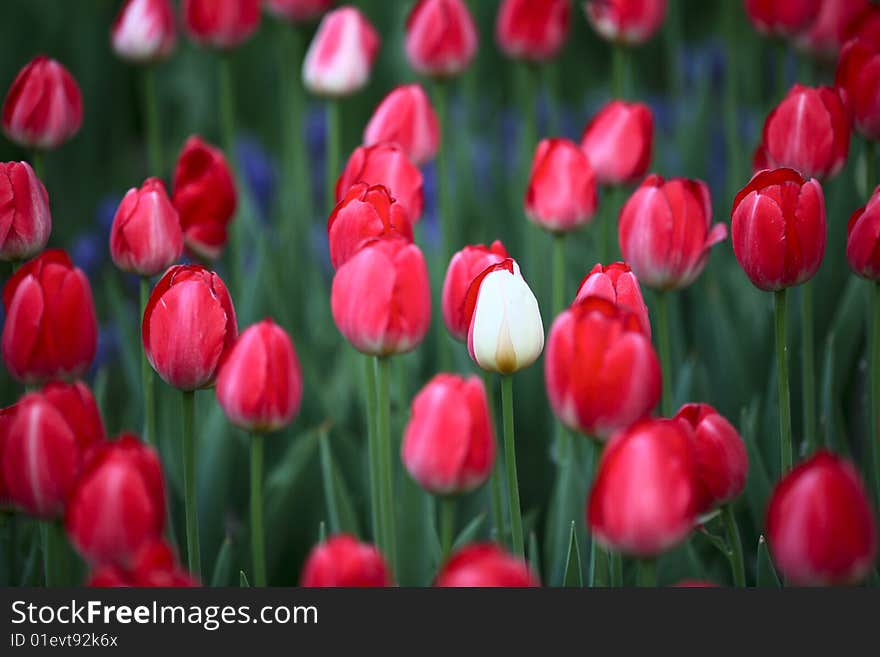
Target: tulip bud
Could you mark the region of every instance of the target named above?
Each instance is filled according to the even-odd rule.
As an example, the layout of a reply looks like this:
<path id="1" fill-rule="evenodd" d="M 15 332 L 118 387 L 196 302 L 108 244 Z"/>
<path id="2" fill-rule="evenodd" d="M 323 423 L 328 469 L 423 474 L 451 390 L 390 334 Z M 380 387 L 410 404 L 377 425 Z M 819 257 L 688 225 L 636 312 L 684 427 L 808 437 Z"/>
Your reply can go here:
<path id="1" fill-rule="evenodd" d="M 428 271 L 422 252 L 417 246 L 399 238 L 383 238 L 374 241 L 366 246 L 339 268 L 333 280 L 331 295 L 331 306 L 333 317 L 340 332 L 358 351 L 373 355 L 386 355 L 409 352 L 420 344 L 430 326 L 431 304 Z"/>
<path id="2" fill-rule="evenodd" d="M 711 247 L 727 238 L 727 227 L 723 224 L 711 225 L 711 200 L 708 186 L 702 181 L 677 178 L 666 180 L 656 174 L 648 177 L 627 201 L 621 210 L 619 221 L 619 241 L 623 259 L 630 265 L 642 284 L 661 290 L 679 289 L 689 286 L 699 275 L 706 265 Z"/>
<path id="3" fill-rule="evenodd" d="M 237 337 L 237 323 L 232 301 L 225 285 L 217 274 L 197 265 L 177 265 L 168 269 L 152 291 L 145 309 L 142 326 L 143 344 L 148 361 L 161 378 L 172 387 L 187 391 L 211 386 L 214 382 L 219 364 Z"/>
<path id="4" fill-rule="evenodd" d="M 745 0 L 744 5 L 747 17 L 756 30 L 768 36 L 786 38 L 799 34 L 809 27 L 818 14 L 822 0 Z"/>
<path id="5" fill-rule="evenodd" d="M 806 32 L 801 35 L 798 40 L 798 46 L 826 59 L 833 59 L 849 37 L 850 33 L 863 21 L 864 16 L 871 6 L 870 0 L 822 0 L 819 4 L 818 13 Z"/>
<path id="6" fill-rule="evenodd" d="M 56 378 L 71 379 L 84 374 L 91 365 L 97 350 L 97 320 L 89 281 L 81 270 L 75 267 L 66 253 L 59 249 L 50 249 L 21 266 L 6 283 L 3 289 L 3 303 L 6 310 L 6 318 L 0 343 L 5 364 L 11 375 L 18 380 L 27 384 L 36 384 Z"/>
<path id="7" fill-rule="evenodd" d="M 7 435 L 14 420 L 17 405 L 13 405 L 9 407 L 0 409 L 0 510 L 10 505 L 11 501 L 8 489 L 5 482 L 3 462 L 3 458 Z"/>
<path id="8" fill-rule="evenodd" d="M 83 118 L 82 95 L 76 82 L 66 68 L 56 61 L 41 55 L 35 58 L 22 69 L 15 79 L 5 99 L 2 111 L 2 122 L 4 131 L 8 138 L 23 148 L 48 150 L 56 148 L 74 136 L 80 129 Z"/>
<path id="9" fill-rule="evenodd" d="M 771 111 L 765 122 L 762 140 L 773 167 L 788 167 L 801 172 L 804 176 L 825 179 L 835 176 L 841 169 L 846 161 L 849 149 L 851 117 L 847 106 L 836 89 L 829 87 L 813 88 L 795 84 L 780 104 Z"/>
<path id="10" fill-rule="evenodd" d="M 440 139 L 440 131 L 438 120 L 430 101 L 423 88 L 417 84 L 398 86 L 387 95 L 376 109 L 365 130 L 363 137 L 364 145 L 369 146 L 382 142 L 395 142 L 401 146 L 414 165 L 420 166 L 433 159 L 439 147 Z"/>
<path id="11" fill-rule="evenodd" d="M 417 72 L 434 77 L 446 77 L 458 75 L 468 67 L 476 53 L 478 38 L 478 32 L 468 7 L 462 0 L 419 0 L 409 13 L 406 24 L 406 53 L 409 63 Z"/>
<path id="12" fill-rule="evenodd" d="M 185 25 L 190 38 L 201 45 L 222 49 L 230 49 L 239 45 L 251 37 L 257 30 L 260 20 L 260 0 L 183 0 L 182 10 Z"/>
<path id="13" fill-rule="evenodd" d="M 737 194 L 733 205 L 731 227 L 734 253 L 740 265 L 755 286 L 766 291 L 774 291 L 800 284 L 810 279 L 818 270 L 825 252 L 826 230 L 824 197 L 820 184 L 814 179 L 807 180 L 791 168 L 761 171 Z"/>
<path id="14" fill-rule="evenodd" d="M 411 223 L 416 224 L 421 218 L 423 207 L 423 179 L 421 171 L 409 160 L 402 146 L 396 143 L 385 142 L 369 146 L 358 147 L 349 158 L 346 166 L 336 184 L 335 192 L 337 202 L 342 201 L 351 187 L 358 182 L 364 182 L 370 185 L 382 185 L 387 187 L 392 197 L 403 206 Z"/>
<path id="15" fill-rule="evenodd" d="M 468 290 L 472 281 L 488 267 L 509 258 L 507 251 L 502 243 L 496 239 L 488 248 L 482 244 L 466 246 L 451 257 L 444 281 L 442 295 L 442 308 L 444 323 L 453 338 L 466 343 L 471 317 L 465 313 L 465 302 Z"/>
<path id="16" fill-rule="evenodd" d="M 495 28 L 497 44 L 508 57 L 537 62 L 541 62 L 554 58 L 562 48 L 568 32 L 570 20 L 570 5 L 568 0 L 503 0 L 498 12 Z"/>
<path id="17" fill-rule="evenodd" d="M 864 485 L 852 464 L 823 449 L 807 460 L 798 465 L 779 482 L 773 492 L 767 509 L 766 526 L 770 550 L 774 563 L 788 582 L 798 585 L 828 585 L 857 583 L 866 577 L 873 567 L 878 545 L 876 521 Z"/>
<path id="18" fill-rule="evenodd" d="M 48 195 L 42 183 L 37 177 L 29 164 L 25 162 L 0 162 L 0 259 L 8 261 L 16 261 L 29 258 L 43 249 L 48 241 L 52 223 Z"/>
<path id="19" fill-rule="evenodd" d="M 196 254 L 208 259 L 218 259 L 227 240 L 227 227 L 234 217 L 237 203 L 237 196 L 233 174 L 221 150 L 204 142 L 197 136 L 192 136 L 186 142 L 177 161 L 172 188 L 172 202 L 178 212 L 186 246 Z"/>
<path id="20" fill-rule="evenodd" d="M 302 376 L 299 362 L 292 341 L 285 331 L 269 319 L 264 320 L 250 327 L 243 332 L 224 360 L 218 375 L 216 391 L 218 401 L 231 422 L 242 429 L 252 432 L 271 432 L 282 428 L 291 422 L 299 410 L 302 394 Z"/>
<path id="21" fill-rule="evenodd" d="M 854 39 L 846 44 L 840 56 L 836 74 L 835 85 L 846 92 L 846 99 L 853 116 L 856 128 L 869 140 L 880 140 L 880 40 Z"/>
<path id="22" fill-rule="evenodd" d="M 110 237 L 110 251 L 114 264 L 122 270 L 145 277 L 154 276 L 162 272 L 179 259 L 183 250 L 183 236 L 178 213 L 168 198 L 163 181 L 149 177 L 139 189 L 131 188 L 121 202 L 114 217 Z"/>
<path id="23" fill-rule="evenodd" d="M 521 274 L 518 264 L 509 258 L 488 267 L 471 282 L 465 298 L 464 315 L 469 318 L 468 347 L 471 357 L 479 367 L 487 371 L 510 374 L 529 366 L 540 356 L 544 343 L 543 325 L 537 300 Z"/>
<path id="24" fill-rule="evenodd" d="M 675 546 L 687 537 L 694 525 L 701 500 L 697 485 L 697 470 L 692 433 L 686 423 L 665 419 L 645 419 L 614 435 L 606 447 L 600 461 L 587 506 L 587 522 L 596 540 L 610 549 L 641 558 L 655 557 Z"/>
<path id="25" fill-rule="evenodd" d="M 752 155 L 752 176 L 766 169 L 772 169 L 773 167 L 768 153 L 766 147 L 763 143 L 759 143 Z"/>
<path id="26" fill-rule="evenodd" d="M 341 534 L 330 538 L 325 542 L 314 547 L 307 558 L 301 577 L 300 585 L 304 587 L 389 587 L 394 585 L 383 557 L 377 548 L 369 544 L 359 542 L 352 536 Z"/>
<path id="27" fill-rule="evenodd" d="M 540 582 L 527 563 L 505 552 L 494 543 L 480 543 L 470 545 L 459 550 L 444 564 L 435 581 L 436 587 L 504 587 L 509 588 L 540 587 Z"/>
<path id="28" fill-rule="evenodd" d="M 137 63 L 150 63 L 165 59 L 171 55 L 176 45 L 176 31 L 174 15 L 169 0 L 128 0 L 117 15 L 111 31 L 111 44 L 116 54 L 122 58 Z"/>
<path id="29" fill-rule="evenodd" d="M 90 587 L 194 587 L 200 585 L 180 566 L 172 549 L 162 539 L 144 544 L 139 550 L 129 568 L 113 564 L 102 564 L 92 572 L 86 585 Z"/>
<path id="30" fill-rule="evenodd" d="M 597 182 L 602 185 L 620 185 L 637 181 L 645 175 L 651 163 L 653 140 L 653 115 L 648 106 L 641 103 L 630 103 L 619 100 L 612 100 L 603 107 L 591 120 L 585 128 L 581 139 L 581 146 L 596 174 Z"/>
<path id="31" fill-rule="evenodd" d="M 866 206 L 855 211 L 848 222 L 848 236 L 846 250 L 846 255 L 850 268 L 858 275 L 870 280 L 876 281 L 880 280 L 880 250 L 878 246 L 880 242 L 880 185 L 874 191 Z"/>
<path id="32" fill-rule="evenodd" d="M 575 300 L 576 302 L 591 296 L 603 298 L 623 309 L 634 313 L 645 336 L 650 340 L 651 336 L 651 328 L 646 305 L 644 301 L 638 280 L 628 265 L 621 261 L 605 266 L 598 262 L 582 281 L 579 287 Z"/>
<path id="33" fill-rule="evenodd" d="M 348 191 L 345 197 L 333 211 L 328 220 L 328 238 L 331 262 L 336 270 L 373 240 L 380 237 L 399 237 L 408 242 L 413 242 L 412 228 L 403 206 L 392 198 L 387 188 L 381 185 L 370 186 L 365 183 L 356 183 Z"/>
<path id="34" fill-rule="evenodd" d="M 631 45 L 641 44 L 651 38 L 660 28 L 665 18 L 667 0 L 587 0 L 584 5 L 585 14 L 596 32 L 606 40 Z"/>
<path id="35" fill-rule="evenodd" d="M 438 374 L 421 390 L 412 402 L 411 418 L 405 429 L 401 455 L 403 463 L 409 473 L 423 488 L 436 495 L 446 495 L 470 492 L 483 484 L 491 474 L 495 456 L 495 443 L 484 386 L 476 375 L 466 378 L 451 374 Z"/>
<path id="36" fill-rule="evenodd" d="M 567 139 L 544 139 L 538 144 L 533 160 L 530 178 L 525 198 L 525 208 L 527 216 L 537 226 L 553 232 L 564 232 L 573 230 L 590 222 L 596 210 L 597 204 L 596 177 L 585 154 L 577 145 Z"/>
<path id="37" fill-rule="evenodd" d="M 714 506 L 726 504 L 736 498 L 744 490 L 748 471 L 748 458 L 744 442 L 734 427 L 712 407 L 707 404 L 685 404 L 674 417 L 685 423 L 693 430 L 698 480 L 703 503 L 700 511 L 705 511 Z"/>
<path id="38" fill-rule="evenodd" d="M 279 18 L 283 19 L 295 24 L 307 23 L 315 20 L 321 16 L 333 6 L 335 0 L 264 0 L 264 4 L 267 10 Z"/>
<path id="39" fill-rule="evenodd" d="M 303 83 L 307 90 L 320 96 L 337 97 L 351 95 L 366 85 L 380 46 L 380 36 L 364 15 L 357 9 L 351 6 L 343 6 L 325 15 L 306 54 L 303 64 Z"/>

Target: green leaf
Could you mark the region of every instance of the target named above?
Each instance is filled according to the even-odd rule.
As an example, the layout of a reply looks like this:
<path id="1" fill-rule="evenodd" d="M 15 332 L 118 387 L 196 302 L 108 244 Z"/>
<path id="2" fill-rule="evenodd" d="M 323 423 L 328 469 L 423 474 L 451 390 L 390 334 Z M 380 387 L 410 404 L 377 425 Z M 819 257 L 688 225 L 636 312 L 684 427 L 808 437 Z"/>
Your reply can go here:
<path id="1" fill-rule="evenodd" d="M 575 522 L 572 521 L 570 527 L 569 545 L 562 582 L 564 587 L 583 587 L 583 582 L 580 555 L 578 547 Z"/>
<path id="2" fill-rule="evenodd" d="M 529 535 L 528 553 L 529 559 L 529 564 L 536 576 L 540 579 L 541 575 L 540 562 L 540 556 L 536 534 L 533 530 Z"/>
<path id="3" fill-rule="evenodd" d="M 745 493 L 754 525 L 759 528 L 763 523 L 763 515 L 770 492 L 770 478 L 765 465 L 762 453 L 757 443 L 757 421 L 760 405 L 760 399 L 755 397 L 747 409 L 742 410 L 740 422 L 740 431 L 746 446 L 749 464 Z"/>
<path id="4" fill-rule="evenodd" d="M 217 555 L 213 572 L 210 583 L 211 587 L 220 587 L 228 585 L 232 575 L 233 545 L 231 538 L 228 535 L 224 540 Z"/>
<path id="5" fill-rule="evenodd" d="M 765 538 L 762 534 L 759 538 L 757 550 L 757 577 L 756 586 L 766 588 L 781 588 L 781 583 L 772 562 Z"/>
<path id="6" fill-rule="evenodd" d="M 557 474 L 549 508 L 544 547 L 547 564 L 548 583 L 559 584 L 563 581 L 563 573 L 570 541 L 570 526 L 573 521 L 578 522 L 583 516 L 583 507 L 587 492 L 588 482 L 583 473 L 589 471 L 581 465 L 580 455 L 576 441 L 583 440 L 556 423 L 556 443 L 555 448 L 557 464 Z M 584 528 L 582 536 L 587 537 Z"/>
<path id="7" fill-rule="evenodd" d="M 245 588 L 250 587 L 249 581 L 244 571 L 245 570 L 240 570 L 239 584 L 241 588 Z"/>
<path id="8" fill-rule="evenodd" d="M 340 514 L 336 494 L 337 490 L 331 452 L 329 444 L 328 430 L 323 426 L 319 431 L 320 457 L 325 504 L 329 518 L 330 533 L 335 535 L 341 531 L 341 527 Z"/>
<path id="9" fill-rule="evenodd" d="M 327 530 L 326 523 L 322 520 L 319 524 L 318 540 L 319 544 L 326 542 L 327 538 Z"/>
<path id="10" fill-rule="evenodd" d="M 453 543 L 453 551 L 460 549 L 469 543 L 473 542 L 483 523 L 486 517 L 485 511 L 471 520 L 461 531 L 455 539 Z"/>

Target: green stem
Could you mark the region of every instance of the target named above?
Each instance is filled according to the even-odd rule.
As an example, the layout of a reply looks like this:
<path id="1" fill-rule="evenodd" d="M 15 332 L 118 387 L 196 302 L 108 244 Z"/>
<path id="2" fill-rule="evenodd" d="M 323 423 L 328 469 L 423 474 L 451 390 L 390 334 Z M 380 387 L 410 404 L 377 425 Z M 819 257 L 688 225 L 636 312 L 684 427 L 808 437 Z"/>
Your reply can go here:
<path id="1" fill-rule="evenodd" d="M 561 313 L 565 305 L 565 240 L 566 234 L 559 232 L 553 236 L 553 300 L 553 316 L 554 318 Z"/>
<path id="2" fill-rule="evenodd" d="M 662 376 L 662 414 L 666 417 L 671 417 L 673 413 L 672 363 L 669 320 L 669 292 L 660 290 L 657 294 L 658 337 Z"/>
<path id="3" fill-rule="evenodd" d="M 236 186 L 241 192 L 238 177 L 237 159 L 235 152 L 235 94 L 231 54 L 221 55 L 219 62 L 220 94 L 220 119 L 225 155 L 234 172 Z M 232 221 L 232 237 L 229 251 L 236 288 L 242 291 L 244 284 L 243 276 L 245 248 L 243 243 L 245 236 L 244 226 L 239 212 L 238 220 Z"/>
<path id="4" fill-rule="evenodd" d="M 381 495 L 381 472 L 379 462 L 379 449 L 377 441 L 376 422 L 376 377 L 374 359 L 369 356 L 364 356 L 366 397 L 368 450 L 370 483 L 370 493 L 372 532 L 374 542 L 378 545 L 383 543 L 383 529 Z"/>
<path id="5" fill-rule="evenodd" d="M 46 187 L 46 181 L 44 177 L 44 164 L 43 151 L 36 149 L 32 153 L 31 160 L 32 170 Z"/>
<path id="6" fill-rule="evenodd" d="M 603 196 L 602 210 L 599 216 L 599 261 L 606 265 L 611 263 L 613 259 L 613 251 L 614 229 L 616 225 L 616 187 L 608 187 L 604 189 Z"/>
<path id="7" fill-rule="evenodd" d="M 340 173 L 341 134 L 340 101 L 329 99 L 326 106 L 326 188 L 326 211 L 329 216 L 336 204 L 336 197 L 335 188 L 337 179 Z"/>
<path id="8" fill-rule="evenodd" d="M 627 57 L 626 46 L 618 43 L 613 45 L 612 50 L 612 96 L 616 99 L 624 99 L 626 96 Z"/>
<path id="9" fill-rule="evenodd" d="M 155 69 L 151 66 L 146 66 L 143 71 L 144 96 L 146 124 L 146 133 L 148 152 L 148 159 L 151 176 L 162 177 L 164 173 L 158 102 L 156 88 Z"/>
<path id="10" fill-rule="evenodd" d="M 455 523 L 455 498 L 450 496 L 446 496 L 440 499 L 440 526 L 441 548 L 441 563 L 445 561 L 451 552 L 453 543 Z"/>
<path id="11" fill-rule="evenodd" d="M 491 488 L 491 500 L 493 523 L 496 534 L 495 538 L 498 543 L 503 545 L 506 534 L 506 529 L 502 501 L 503 495 L 502 468 L 500 450 L 496 450 L 496 461 L 492 471 L 490 484 Z M 497 436 L 497 423 L 495 413 L 495 407 L 493 391 L 492 378 L 489 372 L 482 371 L 484 386 L 488 403 L 489 413 L 493 436 Z"/>
<path id="12" fill-rule="evenodd" d="M 865 195 L 866 199 L 870 198 L 874 189 L 878 183 L 875 172 L 876 162 L 876 141 L 865 139 Z"/>
<path id="13" fill-rule="evenodd" d="M 605 586 L 609 583 L 607 578 L 608 558 L 609 555 L 595 539 L 591 534 L 590 538 L 592 545 L 590 560 L 589 587 Z M 588 438 L 591 454 L 591 463 L 589 468 L 591 475 L 591 486 L 597 472 L 604 445 L 599 440 L 593 440 Z"/>
<path id="14" fill-rule="evenodd" d="M 341 530 L 341 525 L 336 494 L 332 462 L 332 456 L 328 442 L 328 434 L 326 425 L 321 427 L 320 432 L 320 457 L 322 473 L 322 479 L 325 502 L 331 534 L 338 534 Z"/>
<path id="15" fill-rule="evenodd" d="M 377 395 L 377 428 L 379 452 L 379 461 L 381 476 L 381 490 L 383 533 L 383 551 L 391 567 L 393 573 L 398 573 L 396 558 L 395 519 L 393 502 L 394 498 L 393 493 L 392 446 L 390 424 L 390 358 L 386 356 L 376 356 Z"/>
<path id="16" fill-rule="evenodd" d="M 438 222 L 440 238 L 439 243 L 439 258 L 441 263 L 445 263 L 450 256 L 449 245 L 457 243 L 453 224 L 454 218 L 450 212 L 449 201 L 448 170 L 449 150 L 454 142 L 448 126 L 448 84 L 445 80 L 441 79 L 435 83 L 435 95 L 434 106 L 440 128 L 441 140 L 440 147 L 437 154 Z"/>
<path id="17" fill-rule="evenodd" d="M 525 557 L 523 532 L 516 463 L 513 411 L 513 392 L 511 376 L 501 376 L 501 395 L 502 399 L 504 446 L 506 466 L 513 553 L 520 558 Z"/>
<path id="18" fill-rule="evenodd" d="M 774 298 L 775 304 L 775 336 L 778 382 L 778 392 L 780 432 L 781 473 L 786 473 L 792 468 L 792 461 L 791 416 L 788 365 L 786 315 L 786 288 L 775 292 Z"/>
<path id="19" fill-rule="evenodd" d="M 738 527 L 731 504 L 727 504 L 722 507 L 721 511 L 727 537 L 727 541 L 730 552 L 730 560 L 734 585 L 738 587 L 746 587 L 742 543 Z"/>
<path id="20" fill-rule="evenodd" d="M 802 388 L 803 434 L 807 453 L 812 453 L 816 447 L 815 386 L 813 299 L 812 286 L 811 282 L 806 282 L 801 287 L 801 293 L 802 367 Z"/>
<path id="21" fill-rule="evenodd" d="M 619 587 L 623 586 L 623 575 L 622 556 L 617 552 L 609 552 L 610 567 L 611 573 L 611 587 Z"/>
<path id="22" fill-rule="evenodd" d="M 266 564 L 263 525 L 263 447 L 264 435 L 255 432 L 251 437 L 250 500 L 251 528 L 251 545 L 255 582 L 255 586 L 266 586 Z"/>
<path id="23" fill-rule="evenodd" d="M 871 398 L 870 409 L 870 417 L 871 425 L 867 434 L 870 442 L 874 465 L 874 479 L 876 498 L 877 503 L 880 504 L 880 282 L 872 282 L 871 307 L 872 319 L 870 343 Z"/>
<path id="24" fill-rule="evenodd" d="M 45 579 L 45 586 L 50 587 L 57 586 L 57 581 L 55 577 L 55 571 L 54 566 L 57 561 L 58 556 L 54 539 L 54 532 L 51 526 L 51 521 L 44 520 L 39 523 L 40 527 L 42 546 L 44 575 Z"/>
<path id="25" fill-rule="evenodd" d="M 183 456 L 187 545 L 188 565 L 190 573 L 196 578 L 200 578 L 200 556 L 198 518 L 196 499 L 195 464 L 195 391 L 182 391 L 183 437 Z"/>
<path id="26" fill-rule="evenodd" d="M 155 433 L 155 406 L 154 383 L 154 372 L 147 358 L 145 350 L 139 344 L 138 349 L 141 353 L 142 385 L 142 389 L 144 404 L 144 441 L 158 450 L 158 442 Z M 142 277 L 140 283 L 141 318 L 143 317 L 150 294 L 150 282 L 148 278 Z"/>
<path id="27" fill-rule="evenodd" d="M 657 587 L 657 563 L 655 559 L 642 559 L 639 563 L 639 569 L 638 573 L 639 579 L 639 586 L 644 587 Z"/>

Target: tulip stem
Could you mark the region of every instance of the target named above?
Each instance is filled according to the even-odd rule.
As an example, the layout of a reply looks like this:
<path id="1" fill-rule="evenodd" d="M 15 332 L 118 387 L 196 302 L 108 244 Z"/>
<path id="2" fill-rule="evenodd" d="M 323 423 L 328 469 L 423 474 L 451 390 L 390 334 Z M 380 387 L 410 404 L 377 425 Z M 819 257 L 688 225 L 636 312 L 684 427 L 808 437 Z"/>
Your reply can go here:
<path id="1" fill-rule="evenodd" d="M 396 560 L 395 519 L 393 506 L 392 453 L 390 422 L 390 358 L 386 356 L 376 356 L 377 395 L 377 427 L 379 451 L 379 464 L 381 475 L 381 490 L 383 533 L 383 551 L 394 573 L 398 572 Z"/>
<path id="2" fill-rule="evenodd" d="M 43 153 L 40 149 L 35 149 L 32 153 L 31 160 L 32 168 L 37 176 L 43 184 L 44 186 L 48 187 L 44 178 Z"/>
<path id="3" fill-rule="evenodd" d="M 603 195 L 602 211 L 599 217 L 599 259 L 601 263 L 606 265 L 611 263 L 613 259 L 612 255 L 615 223 L 616 191 L 616 187 L 607 187 Z"/>
<path id="4" fill-rule="evenodd" d="M 565 242 L 566 233 L 559 232 L 553 235 L 554 244 L 553 255 L 553 316 L 554 318 L 561 313 L 564 307 L 565 299 Z"/>
<path id="5" fill-rule="evenodd" d="M 336 195 L 335 188 L 337 178 L 340 174 L 341 128 L 340 106 L 338 100 L 329 99 L 326 106 L 326 185 L 326 211 L 329 216 L 336 204 Z"/>
<path id="6" fill-rule="evenodd" d="M 514 555 L 520 558 L 524 558 L 525 553 L 516 463 L 513 412 L 513 381 L 511 376 L 507 375 L 501 377 L 501 393 L 503 413 L 503 429 L 508 493 L 513 551 Z"/>
<path id="7" fill-rule="evenodd" d="M 495 541 L 503 545 L 506 534 L 502 498 L 502 484 L 501 458 L 496 458 L 491 477 L 491 501 L 493 521 L 496 534 Z M 482 371 L 484 386 L 487 399 L 493 439 L 497 436 L 497 427 L 492 380 L 489 372 Z"/>
<path id="8" fill-rule="evenodd" d="M 456 237 L 452 228 L 453 217 L 450 212 L 449 202 L 448 173 L 448 156 L 447 147 L 451 147 L 453 141 L 448 129 L 448 83 L 440 78 L 435 85 L 435 100 L 434 104 L 440 130 L 440 147 L 437 154 L 437 185 L 438 213 L 437 222 L 439 229 L 439 259 L 441 264 L 446 262 L 449 257 L 449 245 L 456 243 Z"/>
<path id="9" fill-rule="evenodd" d="M 870 391 L 871 395 L 870 412 L 871 425 L 867 434 L 870 442 L 874 465 L 874 481 L 877 504 L 880 504 L 880 283 L 873 281 L 872 286 L 871 312 L 873 317 L 871 326 L 870 349 L 870 373 L 871 382 Z"/>
<path id="10" fill-rule="evenodd" d="M 612 96 L 616 99 L 625 99 L 626 94 L 627 58 L 626 46 L 619 43 L 615 43 L 612 48 Z"/>
<path id="11" fill-rule="evenodd" d="M 455 498 L 451 496 L 445 496 L 440 499 L 440 526 L 441 548 L 441 563 L 445 562 L 452 549 L 455 524 Z"/>
<path id="12" fill-rule="evenodd" d="M 639 564 L 638 579 L 639 586 L 644 587 L 657 587 L 657 560 L 648 558 L 640 560 Z"/>
<path id="13" fill-rule="evenodd" d="M 364 356 L 366 392 L 367 427 L 371 512 L 372 534 L 374 542 L 378 545 L 383 542 L 383 525 L 382 518 L 380 469 L 379 462 L 379 450 L 377 442 L 376 421 L 376 377 L 374 361 L 370 356 Z"/>
<path id="14" fill-rule="evenodd" d="M 160 133 L 159 114 L 156 86 L 155 68 L 151 66 L 146 66 L 143 71 L 146 134 L 150 172 L 150 176 L 162 177 L 164 172 L 163 167 L 162 142 Z"/>
<path id="15" fill-rule="evenodd" d="M 803 434 L 807 453 L 811 453 L 816 447 L 815 412 L 815 388 L 814 339 L 812 283 L 806 282 L 801 287 L 801 300 L 802 358 Z"/>
<path id="16" fill-rule="evenodd" d="M 608 580 L 609 554 L 595 539 L 591 534 L 590 539 L 592 544 L 590 570 L 588 583 L 590 587 L 607 586 L 609 582 Z M 591 474 L 591 487 L 597 473 L 604 446 L 602 442 L 588 438 L 590 444 L 591 458 L 591 462 L 589 470 Z"/>
<path id="17" fill-rule="evenodd" d="M 158 442 L 155 433 L 155 408 L 154 385 L 154 372 L 147 358 L 145 350 L 141 348 L 142 388 L 144 403 L 144 442 L 158 450 Z M 150 280 L 146 277 L 142 277 L 140 281 L 141 318 L 143 318 L 150 293 Z"/>
<path id="18" fill-rule="evenodd" d="M 195 461 L 195 391 L 182 391 L 183 435 L 183 458 L 187 544 L 188 567 L 191 574 L 196 578 L 200 578 L 200 557 L 198 519 L 196 500 Z"/>
<path id="19" fill-rule="evenodd" d="M 42 545 L 45 586 L 50 587 L 58 585 L 54 575 L 54 565 L 57 559 L 57 551 L 55 548 L 54 533 L 50 520 L 44 520 L 40 522 L 40 528 Z"/>
<path id="20" fill-rule="evenodd" d="M 740 587 L 746 586 L 742 545 L 739 530 L 731 504 L 726 504 L 721 509 L 722 517 L 725 527 L 730 558 L 733 581 L 735 586 Z"/>
<path id="21" fill-rule="evenodd" d="M 619 587 L 623 586 L 623 571 L 622 556 L 617 552 L 609 551 L 608 556 L 610 563 L 610 578 L 612 587 Z"/>
<path id="22" fill-rule="evenodd" d="M 669 322 L 669 293 L 665 291 L 659 291 L 656 296 L 657 300 L 658 328 L 658 337 L 662 378 L 662 404 L 661 409 L 663 417 L 671 417 L 673 412 L 672 364 Z"/>
<path id="23" fill-rule="evenodd" d="M 250 498 L 251 528 L 251 545 L 254 573 L 255 586 L 266 586 L 266 564 L 263 525 L 263 446 L 264 436 L 260 433 L 254 432 L 251 439 Z"/>
<path id="24" fill-rule="evenodd" d="M 783 474 L 788 472 L 792 466 L 792 448 L 790 398 L 788 366 L 788 360 L 786 316 L 786 288 L 774 292 L 775 310 L 775 335 L 778 382 L 778 400 L 779 406 L 781 470 Z"/>
<path id="25" fill-rule="evenodd" d="M 865 196 L 868 200 L 872 195 L 872 193 L 878 182 L 875 177 L 876 155 L 875 141 L 866 138 L 864 151 L 865 159 Z"/>
<path id="26" fill-rule="evenodd" d="M 235 187 L 238 195 L 242 192 L 235 153 L 235 93 L 231 54 L 226 52 L 220 57 L 219 68 L 220 96 L 220 118 L 223 143 L 226 157 L 233 171 Z M 246 233 L 242 224 L 241 212 L 232 224 L 231 229 L 232 236 L 229 255 L 236 287 L 240 291 L 244 289 L 243 262 L 245 247 L 243 243 Z"/>

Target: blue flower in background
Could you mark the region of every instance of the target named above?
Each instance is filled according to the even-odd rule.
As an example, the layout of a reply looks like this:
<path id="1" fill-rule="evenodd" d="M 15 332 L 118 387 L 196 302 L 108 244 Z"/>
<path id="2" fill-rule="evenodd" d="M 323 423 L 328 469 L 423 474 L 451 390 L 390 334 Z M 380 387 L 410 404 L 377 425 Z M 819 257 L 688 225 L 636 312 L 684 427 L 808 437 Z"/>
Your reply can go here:
<path id="1" fill-rule="evenodd" d="M 423 182 L 424 210 L 422 219 L 419 225 L 425 244 L 436 248 L 439 244 L 439 195 L 436 160 L 422 166 Z M 449 193 L 454 193 L 454 190 L 448 190 Z"/>
<path id="2" fill-rule="evenodd" d="M 249 136 L 240 136 L 236 141 L 236 158 L 243 176 L 260 216 L 264 222 L 268 219 L 276 193 L 278 176 L 276 163 L 256 138 Z"/>
<path id="3" fill-rule="evenodd" d="M 115 324 L 104 324 L 99 327 L 97 351 L 95 358 L 90 371 L 92 375 L 105 364 L 114 362 L 118 356 L 121 344 L 121 337 L 118 328 Z"/>

